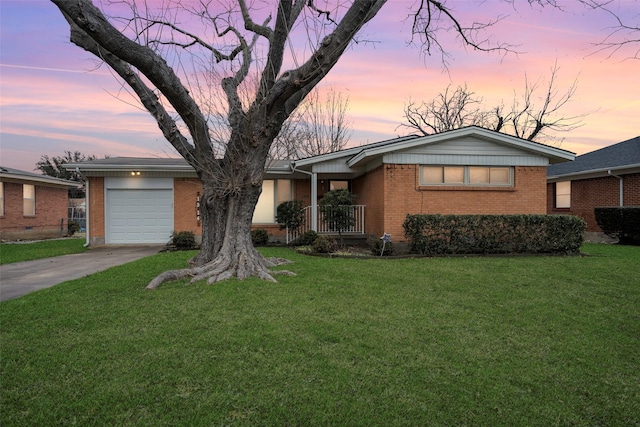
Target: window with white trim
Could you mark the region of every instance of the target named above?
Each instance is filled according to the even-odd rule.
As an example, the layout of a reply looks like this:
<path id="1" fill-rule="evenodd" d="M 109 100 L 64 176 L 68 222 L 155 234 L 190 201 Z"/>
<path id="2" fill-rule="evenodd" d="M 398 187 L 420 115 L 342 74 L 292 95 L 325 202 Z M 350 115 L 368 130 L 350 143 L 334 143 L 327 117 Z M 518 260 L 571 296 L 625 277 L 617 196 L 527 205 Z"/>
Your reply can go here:
<path id="1" fill-rule="evenodd" d="M 555 182 L 555 208 L 571 208 L 571 181 L 564 181 L 560 182 Z"/>
<path id="2" fill-rule="evenodd" d="M 23 216 L 35 216 L 35 186 L 33 185 L 23 184 Z"/>
<path id="3" fill-rule="evenodd" d="M 0 216 L 4 216 L 4 199 L 5 201 L 4 194 L 4 183 L 2 182 L 0 182 Z"/>
<path id="4" fill-rule="evenodd" d="M 255 208 L 252 220 L 253 224 L 271 224 L 275 223 L 275 218 L 277 206 L 282 203 L 293 199 L 293 182 L 290 180 L 280 180 L 264 180 L 261 194 Z"/>
<path id="5" fill-rule="evenodd" d="M 439 166 L 423 165 L 420 170 L 420 185 L 442 185 L 465 186 L 513 186 L 513 167 L 507 167 L 464 166 Z"/>

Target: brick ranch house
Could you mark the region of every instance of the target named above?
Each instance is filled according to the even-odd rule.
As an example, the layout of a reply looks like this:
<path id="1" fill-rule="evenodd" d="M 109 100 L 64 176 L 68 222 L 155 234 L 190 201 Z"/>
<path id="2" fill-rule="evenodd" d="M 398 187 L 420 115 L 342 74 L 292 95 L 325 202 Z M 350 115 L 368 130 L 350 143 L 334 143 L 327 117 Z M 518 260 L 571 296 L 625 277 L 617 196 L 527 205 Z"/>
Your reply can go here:
<path id="1" fill-rule="evenodd" d="M 573 162 L 550 165 L 547 171 L 547 211 L 551 214 L 569 214 L 582 217 L 587 223 L 587 232 L 603 232 L 597 224 L 594 211 L 595 207 L 620 206 L 640 206 L 640 136 L 576 157 Z"/>
<path id="2" fill-rule="evenodd" d="M 0 166 L 0 239 L 5 240 L 30 239 L 57 237 L 67 234 L 68 209 L 69 205 L 68 192 L 70 187 L 81 188 L 81 184 L 74 182 Z"/>
<path id="3" fill-rule="evenodd" d="M 356 196 L 357 206 L 353 207 L 357 222 L 351 232 L 373 240 L 388 232 L 397 243 L 404 240 L 403 223 L 407 214 L 426 213 L 457 214 L 546 214 L 546 169 L 549 164 L 573 160 L 574 153 L 473 126 L 430 136 L 407 136 L 295 161 L 277 161 L 267 166 L 263 189 L 253 217 L 254 228 L 266 228 L 274 241 L 285 241 L 285 234 L 275 222 L 276 207 L 285 200 L 301 200 L 307 208 L 306 226 L 319 232 L 330 232 L 321 220 L 317 205 L 323 194 L 332 189 L 347 188 Z M 194 171 L 183 159 L 155 158 L 111 158 L 67 165 L 87 176 L 87 240 L 90 245 L 117 244 L 167 243 L 172 232 L 189 231 L 201 236 L 197 205 L 202 189 Z"/>

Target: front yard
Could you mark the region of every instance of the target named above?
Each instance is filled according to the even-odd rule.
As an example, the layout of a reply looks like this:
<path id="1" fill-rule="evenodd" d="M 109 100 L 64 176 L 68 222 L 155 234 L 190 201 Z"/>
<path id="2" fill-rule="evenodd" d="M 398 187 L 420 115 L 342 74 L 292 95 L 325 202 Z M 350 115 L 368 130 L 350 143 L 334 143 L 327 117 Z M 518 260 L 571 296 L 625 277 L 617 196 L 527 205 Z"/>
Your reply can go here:
<path id="1" fill-rule="evenodd" d="M 88 249 L 84 245 L 86 241 L 82 238 L 66 238 L 64 239 L 56 239 L 34 242 L 20 242 L 0 243 L 0 264 L 5 264 L 46 258 L 54 256 L 65 255 L 84 252 Z"/>
<path id="2" fill-rule="evenodd" d="M 253 280 L 191 285 L 171 284 L 154 291 L 144 291 L 147 281 L 165 268 L 182 266 L 193 253 L 164 253 L 0 304 L 2 425 L 10 426 L 57 425 L 204 425 L 321 425 L 616 426 L 640 426 L 640 247 L 585 245 L 586 257 L 504 257 L 388 259 L 346 259 L 310 257 L 279 248 L 264 249 L 265 254 L 293 259 L 296 263 L 283 267 L 299 274 L 294 277 L 279 276 L 276 284 Z"/>

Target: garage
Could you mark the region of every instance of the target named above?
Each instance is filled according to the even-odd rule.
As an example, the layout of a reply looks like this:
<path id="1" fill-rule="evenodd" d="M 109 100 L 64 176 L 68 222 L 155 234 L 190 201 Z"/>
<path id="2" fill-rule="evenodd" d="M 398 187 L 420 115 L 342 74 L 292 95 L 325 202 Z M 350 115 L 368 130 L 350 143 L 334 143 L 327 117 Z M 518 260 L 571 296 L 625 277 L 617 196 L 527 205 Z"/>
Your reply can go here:
<path id="1" fill-rule="evenodd" d="M 105 207 L 105 217 L 106 234 L 105 239 L 107 244 L 139 244 L 164 243 L 168 242 L 173 231 L 174 218 L 173 211 L 173 179 L 118 178 L 105 179 L 106 202 Z"/>

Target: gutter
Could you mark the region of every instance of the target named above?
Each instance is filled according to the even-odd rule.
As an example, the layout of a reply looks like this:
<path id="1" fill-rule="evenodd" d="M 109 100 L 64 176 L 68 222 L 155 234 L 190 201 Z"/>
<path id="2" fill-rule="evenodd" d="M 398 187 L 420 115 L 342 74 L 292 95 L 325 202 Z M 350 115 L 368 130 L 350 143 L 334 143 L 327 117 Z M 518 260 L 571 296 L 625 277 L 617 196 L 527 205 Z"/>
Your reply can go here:
<path id="1" fill-rule="evenodd" d="M 618 175 L 614 175 L 611 170 L 608 170 L 608 175 L 619 179 L 619 206 L 624 206 L 624 181 L 623 177 Z"/>

